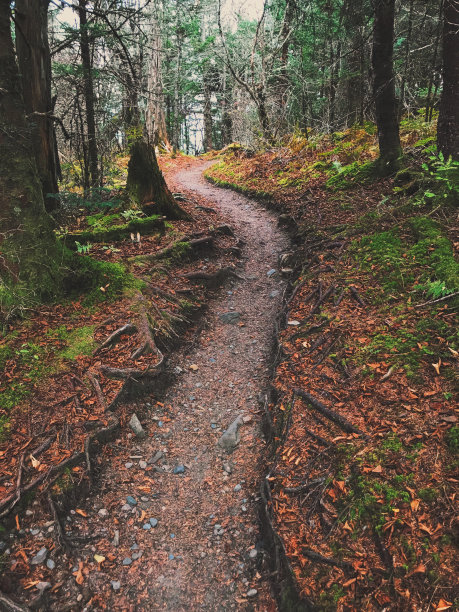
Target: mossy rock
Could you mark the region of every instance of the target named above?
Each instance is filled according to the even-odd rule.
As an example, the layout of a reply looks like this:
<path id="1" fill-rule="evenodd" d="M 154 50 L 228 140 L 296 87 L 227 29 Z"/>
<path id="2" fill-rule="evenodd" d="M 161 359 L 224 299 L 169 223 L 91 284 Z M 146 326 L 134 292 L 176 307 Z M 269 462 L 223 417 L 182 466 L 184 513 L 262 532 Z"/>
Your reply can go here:
<path id="1" fill-rule="evenodd" d="M 406 168 L 397 172 L 394 178 L 395 192 L 404 194 L 405 195 L 412 195 L 417 192 L 425 180 L 425 177 L 422 173 L 410 168 Z"/>

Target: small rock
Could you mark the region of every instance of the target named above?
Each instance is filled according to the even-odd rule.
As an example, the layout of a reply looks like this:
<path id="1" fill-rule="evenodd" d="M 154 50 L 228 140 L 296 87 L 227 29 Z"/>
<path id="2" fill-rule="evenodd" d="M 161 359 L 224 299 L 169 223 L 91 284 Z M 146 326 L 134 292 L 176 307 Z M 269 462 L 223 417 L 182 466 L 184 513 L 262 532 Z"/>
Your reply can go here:
<path id="1" fill-rule="evenodd" d="M 40 530 L 38 529 L 31 529 L 30 531 L 31 535 L 36 536 L 40 534 Z M 1 551 L 1 546 L 0 549 Z"/>
<path id="2" fill-rule="evenodd" d="M 173 554 L 169 554 L 168 558 L 170 559 L 168 560 L 174 560 L 174 558 L 175 558 Z"/>
<path id="3" fill-rule="evenodd" d="M 47 568 L 51 570 L 53 570 L 55 567 L 55 562 L 51 559 L 47 559 L 46 564 Z"/>
<path id="4" fill-rule="evenodd" d="M 128 511 L 132 510 L 132 506 L 128 504 L 124 504 L 121 509 L 123 511 Z"/>
<path id="5" fill-rule="evenodd" d="M 147 462 L 152 465 L 153 465 L 159 461 L 160 459 L 164 458 L 164 453 L 161 451 L 157 451 L 153 457 Z"/>
<path id="6" fill-rule="evenodd" d="M 112 589 L 115 591 L 119 591 L 121 587 L 120 581 L 116 581 L 112 580 L 111 583 Z"/>
<path id="7" fill-rule="evenodd" d="M 29 509 L 28 508 L 25 512 L 26 516 L 31 516 L 33 515 L 33 511 Z"/>
<path id="8" fill-rule="evenodd" d="M 98 512 L 99 516 L 103 517 L 103 518 L 108 516 L 109 514 L 108 510 L 104 508 L 101 508 Z"/>
<path id="9" fill-rule="evenodd" d="M 132 507 L 136 506 L 137 505 L 137 501 L 133 497 L 129 495 L 126 499 L 127 504 L 128 504 Z"/>
<path id="10" fill-rule="evenodd" d="M 40 549 L 40 551 L 32 558 L 31 563 L 33 565 L 39 565 L 45 562 L 46 558 L 48 554 L 48 548 L 44 547 Z"/>
<path id="11" fill-rule="evenodd" d="M 126 464 L 125 462 L 125 467 L 128 469 L 132 468 L 133 464 L 132 462 L 127 462 Z"/>
<path id="12" fill-rule="evenodd" d="M 191 364 L 189 367 L 189 369 L 193 370 L 191 371 L 196 371 L 198 370 L 198 366 L 195 364 Z"/>
<path id="13" fill-rule="evenodd" d="M 133 432 L 137 437 L 141 439 L 146 437 L 146 433 L 141 424 L 136 414 L 134 413 L 131 418 L 129 422 L 129 425 Z"/>
<path id="14" fill-rule="evenodd" d="M 134 543 L 131 547 L 130 549 L 133 550 L 139 550 L 139 545 L 136 543 Z"/>
<path id="15" fill-rule="evenodd" d="M 185 471 L 185 467 L 183 464 L 179 464 L 173 469 L 173 473 L 176 474 L 183 474 Z"/>
<path id="16" fill-rule="evenodd" d="M 269 278 L 273 276 L 275 273 L 276 275 L 276 269 L 270 269 L 267 273 L 267 275 Z"/>
<path id="17" fill-rule="evenodd" d="M 119 530 L 115 530 L 114 533 L 114 537 L 112 541 L 113 546 L 117 547 L 118 545 L 119 547 L 120 538 L 120 534 Z"/>
<path id="18" fill-rule="evenodd" d="M 240 319 L 241 315 L 239 312 L 233 311 L 229 311 L 219 315 L 219 318 L 222 323 L 227 324 L 233 324 L 237 323 Z"/>
<path id="19" fill-rule="evenodd" d="M 183 369 L 181 367 L 177 366 L 174 369 L 174 373 L 178 375 L 182 374 L 183 373 Z"/>
<path id="20" fill-rule="evenodd" d="M 252 421 L 252 416 L 250 415 L 247 415 L 243 416 L 243 422 L 244 424 L 251 423 Z"/>
<path id="21" fill-rule="evenodd" d="M 123 559 L 122 564 L 124 566 L 128 566 L 132 564 L 132 559 L 129 557 L 127 557 Z"/>
<path id="22" fill-rule="evenodd" d="M 247 593 L 247 597 L 252 598 L 256 596 L 257 594 L 257 590 L 255 589 L 250 589 Z"/>
<path id="23" fill-rule="evenodd" d="M 135 561 L 141 558 L 143 553 L 144 552 L 140 551 L 132 554 L 132 560 Z"/>
<path id="24" fill-rule="evenodd" d="M 278 296 L 279 295 L 279 291 L 277 290 L 273 290 L 275 291 L 272 291 L 269 295 L 270 298 L 274 298 Z"/>
<path id="25" fill-rule="evenodd" d="M 46 582 L 40 581 L 42 582 L 38 582 L 35 586 L 38 591 L 43 592 L 46 590 L 50 589 L 52 585 L 51 584 L 50 582 Z"/>
<path id="26" fill-rule="evenodd" d="M 139 461 L 139 467 L 142 469 L 146 469 L 147 467 L 147 462 L 143 460 Z"/>
<path id="27" fill-rule="evenodd" d="M 289 320 L 287 324 L 289 326 L 299 326 L 300 324 L 300 322 L 296 320 Z"/>
<path id="28" fill-rule="evenodd" d="M 249 551 L 249 558 L 254 559 L 257 557 L 258 553 L 257 549 L 254 548 Z"/>
<path id="29" fill-rule="evenodd" d="M 143 529 L 146 530 L 150 530 L 152 526 L 151 525 L 149 522 L 143 525 Z"/>
<path id="30" fill-rule="evenodd" d="M 150 518 L 149 521 L 151 525 L 151 527 L 155 528 L 158 524 L 158 520 L 155 518 Z"/>
<path id="31" fill-rule="evenodd" d="M 236 447 L 240 441 L 239 427 L 241 422 L 241 416 L 238 416 L 230 425 L 225 431 L 220 438 L 218 442 L 219 446 L 228 452 L 232 452 Z"/>
<path id="32" fill-rule="evenodd" d="M 232 467 L 230 463 L 223 463 L 223 469 L 226 473 L 231 474 L 232 472 Z"/>
<path id="33" fill-rule="evenodd" d="M 234 488 L 234 492 L 238 492 L 241 491 L 242 487 L 241 484 L 237 484 Z"/>

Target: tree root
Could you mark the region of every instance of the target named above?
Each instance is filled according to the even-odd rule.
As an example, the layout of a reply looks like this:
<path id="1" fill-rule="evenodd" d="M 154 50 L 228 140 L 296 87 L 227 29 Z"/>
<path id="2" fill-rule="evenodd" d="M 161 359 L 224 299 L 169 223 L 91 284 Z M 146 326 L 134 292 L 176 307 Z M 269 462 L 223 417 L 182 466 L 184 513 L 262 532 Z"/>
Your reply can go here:
<path id="1" fill-rule="evenodd" d="M 0 501 L 0 518 L 2 518 L 11 512 L 15 505 L 28 493 L 36 489 L 47 479 L 51 480 L 56 478 L 67 468 L 71 469 L 87 459 L 84 450 L 76 453 L 59 463 L 51 467 L 30 483 L 22 487 L 20 486 L 19 473 L 15 492 Z M 103 443 L 110 438 L 119 427 L 119 420 L 115 417 L 109 425 L 88 436 L 90 448 L 91 444 L 95 442 Z"/>
<path id="2" fill-rule="evenodd" d="M 306 318 L 305 321 L 309 320 L 315 314 L 319 311 L 321 306 L 328 298 L 331 295 L 336 291 L 336 287 L 333 283 L 321 296 L 321 291 L 319 291 L 319 298 L 311 310 L 309 314 Z M 321 283 L 318 285 L 321 286 Z"/>
<path id="3" fill-rule="evenodd" d="M 157 376 L 162 372 L 155 367 L 153 368 L 148 367 L 144 370 L 133 368 L 114 368 L 102 365 L 100 368 L 101 373 L 108 378 L 118 380 L 127 381 L 128 379 L 138 381 L 144 378 Z"/>
<path id="4" fill-rule="evenodd" d="M 66 536 L 59 517 L 56 506 L 52 498 L 51 494 L 48 494 L 47 498 L 53 517 L 56 529 L 56 535 L 57 545 L 66 552 L 69 552 L 70 544 Z M 89 440 L 89 437 L 86 439 Z"/>
<path id="5" fill-rule="evenodd" d="M 91 383 L 95 391 L 98 402 L 103 411 L 107 411 L 107 404 L 99 383 L 97 379 L 92 373 L 88 371 L 87 376 Z"/>
<path id="6" fill-rule="evenodd" d="M 320 478 L 308 482 L 308 483 L 304 484 L 294 487 L 285 487 L 284 492 L 288 494 L 295 494 L 302 493 L 315 486 L 323 484 L 326 478 Z"/>
<path id="7" fill-rule="evenodd" d="M 212 274 L 201 272 L 194 272 L 183 275 L 183 278 L 190 280 L 204 281 L 206 283 L 210 286 L 217 287 L 223 284 L 229 278 L 235 278 L 239 280 L 246 280 L 240 276 L 230 267 L 225 267 L 220 269 L 216 272 Z"/>
<path id="8" fill-rule="evenodd" d="M 129 323 L 124 325 L 115 331 L 95 350 L 94 355 L 96 355 L 106 348 L 114 343 L 123 335 L 131 335 L 137 332 L 137 327 Z"/>
<path id="9" fill-rule="evenodd" d="M 357 290 L 354 286 L 350 285 L 349 288 L 353 297 L 360 306 L 365 307 L 367 306 L 360 296 L 358 291 Z"/>
<path id="10" fill-rule="evenodd" d="M 300 389 L 296 388 L 293 394 L 303 399 L 324 416 L 337 425 L 344 431 L 348 433 L 355 433 L 367 437 L 361 430 L 356 427 L 341 415 L 333 411 L 328 408 L 318 400 L 308 393 Z"/>
<path id="11" fill-rule="evenodd" d="M 19 604 L 15 602 L 6 595 L 0 591 L 0 608 L 1 612 L 31 612 L 31 608 L 28 607 L 22 604 Z"/>

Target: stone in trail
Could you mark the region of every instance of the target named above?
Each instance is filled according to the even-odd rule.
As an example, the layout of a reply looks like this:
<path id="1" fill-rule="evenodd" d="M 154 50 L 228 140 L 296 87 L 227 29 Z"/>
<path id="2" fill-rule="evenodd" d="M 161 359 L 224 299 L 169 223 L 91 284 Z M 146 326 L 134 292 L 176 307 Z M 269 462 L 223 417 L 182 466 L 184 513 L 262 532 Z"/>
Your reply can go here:
<path id="1" fill-rule="evenodd" d="M 147 434 L 146 433 L 141 424 L 136 414 L 134 412 L 129 422 L 129 426 L 137 437 L 141 439 L 145 438 Z"/>
<path id="2" fill-rule="evenodd" d="M 230 425 L 225 431 L 219 439 L 218 444 L 221 448 L 228 452 L 234 451 L 240 441 L 240 436 L 239 429 L 242 418 L 240 414 Z"/>
<path id="3" fill-rule="evenodd" d="M 45 546 L 38 551 L 38 552 L 32 559 L 30 563 L 32 564 L 30 565 L 39 565 L 45 562 L 46 559 L 48 554 L 48 550 Z"/>
<path id="4" fill-rule="evenodd" d="M 236 323 L 240 320 L 241 316 L 239 312 L 233 311 L 229 311 L 219 315 L 219 318 L 223 324 L 234 324 Z"/>

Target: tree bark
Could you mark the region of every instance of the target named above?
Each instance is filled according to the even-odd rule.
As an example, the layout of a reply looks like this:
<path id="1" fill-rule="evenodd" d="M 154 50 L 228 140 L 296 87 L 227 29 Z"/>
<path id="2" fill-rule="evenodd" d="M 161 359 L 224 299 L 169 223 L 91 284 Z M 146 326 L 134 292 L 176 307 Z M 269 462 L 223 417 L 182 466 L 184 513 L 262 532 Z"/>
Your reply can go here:
<path id="1" fill-rule="evenodd" d="M 51 220 L 44 208 L 43 195 L 32 144 L 32 134 L 26 119 L 19 74 L 15 59 L 11 33 L 11 18 L 10 0 L 0 0 L 0 211 L 0 314 L 4 317 L 36 299 L 54 295 L 59 282 L 58 245 L 52 230 Z"/>
<path id="2" fill-rule="evenodd" d="M 151 50 L 148 71 L 148 96 L 146 114 L 146 130 L 149 141 L 156 146 L 161 146 L 170 150 L 170 144 L 167 132 L 164 108 L 164 100 L 162 76 L 162 44 L 161 35 L 156 17 L 153 17 L 153 22 L 150 41 Z"/>
<path id="3" fill-rule="evenodd" d="M 51 61 L 48 40 L 48 10 L 49 0 L 17 0 L 15 10 L 16 32 L 16 48 L 23 92 L 25 110 L 32 128 L 35 155 L 41 182 L 46 211 L 52 211 L 58 207 L 58 199 L 47 194 L 58 194 L 58 177 L 60 173 L 60 168 L 57 153 L 57 144 L 53 121 L 51 117 L 53 110 L 51 95 Z"/>
<path id="4" fill-rule="evenodd" d="M 92 66 L 86 8 L 87 4 L 87 0 L 78 0 L 78 12 L 80 23 L 80 44 L 82 65 L 83 69 L 84 93 L 86 113 L 88 148 L 88 155 L 90 186 L 95 188 L 99 183 L 98 151 L 96 136 L 96 129 L 94 103 L 95 98 L 92 74 Z"/>
<path id="5" fill-rule="evenodd" d="M 373 39 L 372 61 L 373 71 L 373 93 L 375 101 L 376 121 L 378 130 L 379 148 L 379 165 L 382 172 L 391 172 L 396 169 L 398 160 L 402 153 L 399 132 L 398 107 L 395 92 L 395 82 L 393 62 L 394 21 L 395 11 L 395 0 L 375 0 L 375 17 Z"/>
<path id="6" fill-rule="evenodd" d="M 440 101 L 437 137 L 438 148 L 447 159 L 450 155 L 454 160 L 459 161 L 459 0 L 444 0 L 443 48 L 443 89 Z"/>
<path id="7" fill-rule="evenodd" d="M 203 79 L 203 92 L 204 104 L 203 108 L 204 126 L 204 148 L 205 152 L 210 152 L 213 148 L 213 143 L 212 130 L 213 126 L 212 115 L 211 96 L 211 92 L 210 87 L 208 81 L 209 76 L 208 73 L 204 72 Z"/>

